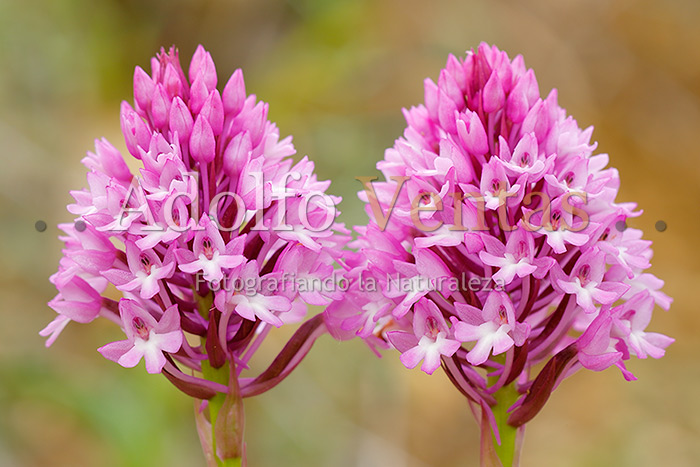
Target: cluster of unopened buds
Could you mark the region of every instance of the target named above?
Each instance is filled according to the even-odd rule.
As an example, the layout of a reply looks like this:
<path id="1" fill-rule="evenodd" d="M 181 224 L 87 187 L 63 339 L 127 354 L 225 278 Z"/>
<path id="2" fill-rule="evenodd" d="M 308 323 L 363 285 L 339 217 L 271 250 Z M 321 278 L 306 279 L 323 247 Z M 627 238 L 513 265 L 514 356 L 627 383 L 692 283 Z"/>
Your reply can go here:
<path id="1" fill-rule="evenodd" d="M 425 81 L 425 104 L 403 111 L 409 126 L 377 166 L 387 181 L 359 177 L 370 223 L 356 227 L 357 238 L 345 249 L 350 233 L 336 221 L 338 198 L 325 194 L 330 183 L 317 181 L 307 157 L 294 164 L 291 138 L 280 139 L 276 126 L 267 120 L 267 105 L 246 94 L 242 74 L 238 69 L 219 93 L 215 64 L 200 45 L 185 76 L 174 48 L 151 60 L 151 75 L 137 67 L 134 76 L 134 105 L 122 103 L 121 124 L 128 151 L 140 168 L 135 176 L 117 149 L 102 139 L 83 161 L 88 169 L 88 189 L 72 192 L 75 202 L 68 207 L 78 222 L 61 225 L 65 247 L 58 271 L 51 279 L 59 293 L 49 304 L 59 315 L 42 332 L 49 346 L 69 322 L 88 323 L 101 316 L 119 324 L 126 338 L 99 348 L 103 356 L 129 368 L 144 360 L 148 373 L 163 373 L 174 385 L 197 400 L 196 421 L 209 464 L 244 463 L 242 398 L 265 392 L 286 377 L 308 352 L 316 338 L 327 331 L 340 340 L 360 336 L 376 351 L 392 347 L 399 351 L 402 364 L 432 374 L 439 366 L 469 402 L 482 429 L 482 452 L 484 465 L 516 465 L 523 425 L 535 416 L 559 383 L 582 367 L 598 371 L 616 365 L 627 380 L 634 379 L 623 363 L 632 356 L 660 358 L 673 339 L 646 330 L 655 305 L 668 309 L 672 300 L 659 290 L 664 283 L 646 271 L 652 253 L 640 230 L 626 228 L 626 219 L 641 214 L 633 203 L 616 203 L 619 178 L 605 154 L 595 154 L 591 128 L 584 130 L 558 106 L 556 90 L 542 100 L 534 74 L 519 56 L 512 60 L 500 50 L 484 44 L 461 60 L 450 56 L 436 83 Z M 325 312 L 306 319 L 266 371 L 255 377 L 242 373 L 271 328 L 305 320 L 308 305 L 327 306 Z"/>

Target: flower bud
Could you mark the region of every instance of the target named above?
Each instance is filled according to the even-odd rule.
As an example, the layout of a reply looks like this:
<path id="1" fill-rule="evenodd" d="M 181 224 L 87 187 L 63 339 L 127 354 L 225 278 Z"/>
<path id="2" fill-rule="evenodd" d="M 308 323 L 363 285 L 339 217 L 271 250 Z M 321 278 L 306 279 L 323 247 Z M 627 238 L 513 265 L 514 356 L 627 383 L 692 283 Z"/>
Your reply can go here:
<path id="1" fill-rule="evenodd" d="M 537 138 L 538 142 L 544 141 L 550 129 L 550 124 L 548 108 L 545 104 L 545 102 L 540 100 L 530 109 L 522 124 L 521 132 L 525 134 L 533 132 Z"/>
<path id="2" fill-rule="evenodd" d="M 505 102 L 505 93 L 501 82 L 496 72 L 493 71 L 483 90 L 483 108 L 486 113 L 494 112 L 502 108 Z"/>
<path id="3" fill-rule="evenodd" d="M 214 89 L 209 95 L 201 109 L 200 114 L 207 119 L 215 136 L 219 136 L 223 130 L 224 116 L 222 100 L 218 90 Z"/>
<path id="4" fill-rule="evenodd" d="M 177 96 L 183 96 L 183 89 L 187 87 L 186 83 L 181 82 L 183 79 L 180 74 L 171 63 L 168 63 L 165 68 L 163 79 L 164 86 L 170 98 Z"/>
<path id="5" fill-rule="evenodd" d="M 465 106 L 465 100 L 462 92 L 454 78 L 445 70 L 443 69 L 440 74 L 438 82 L 438 86 L 450 99 L 456 106 L 459 111 L 463 110 Z"/>
<path id="6" fill-rule="evenodd" d="M 224 173 L 230 177 L 236 177 L 241 172 L 249 157 L 252 150 L 252 145 L 249 133 L 246 131 L 237 134 L 231 141 L 226 148 L 223 155 L 223 167 Z"/>
<path id="7" fill-rule="evenodd" d="M 200 76 L 193 83 L 190 89 L 189 107 L 193 114 L 198 114 L 201 110 L 209 94 L 209 92 L 204 82 L 204 78 Z"/>
<path id="8" fill-rule="evenodd" d="M 248 115 L 247 122 L 253 147 L 257 147 L 260 143 L 264 134 L 268 111 L 268 103 L 259 102 Z"/>
<path id="9" fill-rule="evenodd" d="M 155 86 L 154 82 L 151 78 L 141 67 L 137 66 L 134 72 L 133 82 L 134 88 L 134 94 L 135 102 L 138 108 L 145 111 L 150 108 L 152 97 L 154 92 Z"/>
<path id="10" fill-rule="evenodd" d="M 155 88 L 151 105 L 151 115 L 155 126 L 160 129 L 164 128 L 168 122 L 168 119 L 170 111 L 171 102 L 162 84 L 158 83 Z"/>
<path id="11" fill-rule="evenodd" d="M 457 85 L 463 93 L 466 91 L 467 86 L 468 78 L 465 72 L 464 67 L 460 62 L 454 55 L 450 54 L 447 61 L 446 68 L 447 71 L 454 80 Z"/>
<path id="12" fill-rule="evenodd" d="M 195 160 L 200 163 L 208 163 L 214 160 L 216 145 L 214 134 L 210 125 L 207 120 L 203 115 L 199 115 L 195 121 L 189 141 L 190 153 Z"/>
<path id="13" fill-rule="evenodd" d="M 456 122 L 457 133 L 464 148 L 469 152 L 476 155 L 482 155 L 487 153 L 489 149 L 486 132 L 477 114 L 471 111 L 460 114 Z"/>
<path id="14" fill-rule="evenodd" d="M 204 86 L 210 91 L 215 89 L 217 84 L 217 77 L 215 65 L 211 56 L 200 44 L 193 55 L 188 73 L 189 79 L 191 83 L 195 82 L 197 78 L 201 76 Z"/>
<path id="15" fill-rule="evenodd" d="M 225 114 L 235 116 L 240 112 L 244 105 L 246 94 L 242 71 L 238 68 L 230 78 L 224 88 L 222 97 Z"/>
<path id="16" fill-rule="evenodd" d="M 120 181 L 127 183 L 131 182 L 132 176 L 130 171 L 119 151 L 110 143 L 106 139 L 102 138 L 101 140 L 95 140 L 96 153 L 96 157 L 86 157 L 83 161 L 88 167 L 94 170 L 98 168 L 108 175 L 116 178 Z"/>
<path id="17" fill-rule="evenodd" d="M 428 78 L 424 80 L 424 95 L 425 107 L 427 108 L 430 119 L 434 121 L 438 119 L 438 86 L 430 79 Z"/>
<path id="18" fill-rule="evenodd" d="M 449 133 L 456 133 L 455 116 L 458 110 L 454 102 L 442 89 L 438 89 L 438 116 L 440 125 Z"/>
<path id="19" fill-rule="evenodd" d="M 175 98 L 170 109 L 170 128 L 172 132 L 177 132 L 180 144 L 183 144 L 189 140 L 193 125 L 193 119 L 189 109 L 179 96 Z"/>
<path id="20" fill-rule="evenodd" d="M 138 159 L 140 159 L 140 154 L 138 148 L 147 149 L 151 138 L 151 131 L 146 123 L 133 109 L 125 100 L 121 105 L 121 128 L 124 135 L 127 147 L 131 154 Z"/>
<path id="21" fill-rule="evenodd" d="M 509 95 L 507 101 L 506 115 L 514 123 L 521 123 L 527 114 L 528 108 L 526 96 L 520 86 L 516 84 L 516 85 Z"/>

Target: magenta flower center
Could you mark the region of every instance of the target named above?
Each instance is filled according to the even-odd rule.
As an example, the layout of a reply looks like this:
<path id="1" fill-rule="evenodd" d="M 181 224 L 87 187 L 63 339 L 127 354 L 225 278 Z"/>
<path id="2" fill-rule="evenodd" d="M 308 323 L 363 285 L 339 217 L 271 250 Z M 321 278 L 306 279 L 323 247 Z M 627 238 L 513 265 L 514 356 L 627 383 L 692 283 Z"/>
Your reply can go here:
<path id="1" fill-rule="evenodd" d="M 574 174 L 573 172 L 569 172 L 565 175 L 564 179 L 565 183 L 569 186 L 573 183 L 574 179 Z"/>
<path id="2" fill-rule="evenodd" d="M 502 304 L 499 308 L 498 312 L 500 324 L 503 325 L 508 323 L 507 313 L 506 309 Z"/>
<path id="3" fill-rule="evenodd" d="M 590 266 L 586 264 L 585 263 L 580 269 L 577 276 L 581 285 L 584 285 L 589 282 L 590 276 Z"/>
<path id="4" fill-rule="evenodd" d="M 524 152 L 521 157 L 520 162 L 520 166 L 522 167 L 526 167 L 530 166 L 530 156 L 529 152 Z"/>
<path id="5" fill-rule="evenodd" d="M 436 339 L 440 331 L 438 322 L 433 316 L 429 316 L 426 320 L 427 330 L 425 335 L 433 339 Z"/>
<path id="6" fill-rule="evenodd" d="M 561 223 L 561 213 L 558 211 L 556 211 L 552 213 L 551 218 L 551 226 L 553 230 L 559 230 Z"/>
<path id="7" fill-rule="evenodd" d="M 132 319 L 132 323 L 137 334 L 140 338 L 144 340 L 148 340 L 150 332 L 146 324 L 141 317 L 136 317 Z"/>
<path id="8" fill-rule="evenodd" d="M 209 238 L 205 238 L 202 243 L 202 252 L 208 260 L 212 259 L 214 255 L 214 249 L 211 241 Z"/>
<path id="9" fill-rule="evenodd" d="M 496 196 L 504 189 L 504 183 L 498 179 L 493 179 L 491 183 L 491 187 L 493 195 Z"/>
<path id="10" fill-rule="evenodd" d="M 152 265 L 150 258 L 146 255 L 141 253 L 140 257 L 140 261 L 142 265 L 144 272 L 148 275 L 152 274 L 151 273 Z"/>

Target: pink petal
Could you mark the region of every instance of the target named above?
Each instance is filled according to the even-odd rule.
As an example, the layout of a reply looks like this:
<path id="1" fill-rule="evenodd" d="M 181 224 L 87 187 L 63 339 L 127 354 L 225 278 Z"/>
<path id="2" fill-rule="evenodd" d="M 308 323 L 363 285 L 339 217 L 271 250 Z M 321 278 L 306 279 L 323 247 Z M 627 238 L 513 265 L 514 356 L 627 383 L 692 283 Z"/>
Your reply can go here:
<path id="1" fill-rule="evenodd" d="M 123 340 L 110 343 L 97 349 L 99 353 L 111 361 L 118 362 L 120 358 L 132 348 L 133 344 L 128 340 Z"/>

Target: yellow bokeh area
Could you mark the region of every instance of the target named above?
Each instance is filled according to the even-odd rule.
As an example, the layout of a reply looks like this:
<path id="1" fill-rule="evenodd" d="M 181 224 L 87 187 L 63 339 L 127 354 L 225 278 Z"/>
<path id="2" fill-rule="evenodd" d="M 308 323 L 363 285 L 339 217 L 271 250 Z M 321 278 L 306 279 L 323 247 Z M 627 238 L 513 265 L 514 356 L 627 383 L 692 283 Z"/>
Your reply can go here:
<path id="1" fill-rule="evenodd" d="M 664 290 L 676 300 L 668 313 L 658 309 L 650 328 L 677 338 L 662 360 L 634 361 L 628 365 L 640 380 L 627 383 L 615 368 L 600 373 L 582 372 L 565 381 L 526 430 L 522 466 L 700 466 L 700 362 L 698 358 L 700 275 L 698 245 L 700 222 L 700 3 L 694 0 L 547 1 L 291 0 L 159 0 L 0 0 L 0 310 L 0 466 L 204 466 L 194 424 L 192 402 L 160 376 L 147 375 L 143 366 L 127 370 L 102 358 L 95 349 L 121 336 L 116 326 L 99 320 L 89 325 L 71 323 L 48 351 L 37 333 L 55 315 L 46 305 L 56 292 L 48 281 L 60 258 L 57 223 L 72 221 L 65 208 L 71 190 L 86 186 L 82 157 L 101 136 L 124 148 L 119 122 L 119 101 L 131 98 L 133 66 L 149 67 L 149 59 L 161 46 L 178 45 L 185 67 L 198 42 L 213 54 L 221 85 L 236 68 L 243 68 L 248 91 L 270 103 L 270 116 L 284 135 L 293 134 L 299 157 L 307 154 L 315 161 L 319 178 L 334 180 L 329 192 L 342 196 L 342 220 L 349 225 L 366 221 L 354 176 L 376 175 L 375 164 L 406 126 L 400 109 L 422 102 L 424 77 L 436 79 L 449 53 L 460 55 L 483 40 L 497 45 L 512 56 L 520 53 L 535 71 L 543 94 L 557 86 L 560 104 L 584 127 L 595 125 L 594 138 L 621 175 L 620 201 L 637 201 L 645 214 L 627 222 L 655 242 L 652 272 L 667 282 Z M 246 402 L 246 438 L 250 466 L 478 466 L 478 432 L 465 401 L 440 371 L 431 377 L 402 367 L 395 352 L 378 359 L 359 341 L 339 343 L 324 335 L 298 369 L 276 389 Z M 293 330 L 274 331 L 254 362 L 258 369 L 270 361 Z M 34 229 L 38 219 L 48 224 L 44 233 Z M 668 226 L 662 233 L 654 228 L 660 219 Z"/>

